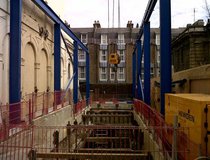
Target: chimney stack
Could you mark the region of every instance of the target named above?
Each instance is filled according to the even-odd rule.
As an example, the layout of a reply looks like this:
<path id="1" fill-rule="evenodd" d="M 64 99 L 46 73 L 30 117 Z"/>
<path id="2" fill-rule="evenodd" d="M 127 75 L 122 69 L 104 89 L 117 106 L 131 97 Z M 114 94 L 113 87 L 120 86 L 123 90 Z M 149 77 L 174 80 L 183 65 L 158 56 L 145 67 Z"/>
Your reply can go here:
<path id="1" fill-rule="evenodd" d="M 133 24 L 132 21 L 128 21 L 127 26 L 127 28 L 133 28 Z"/>
<path id="2" fill-rule="evenodd" d="M 100 22 L 98 20 L 96 21 L 95 19 L 93 26 L 96 30 L 96 28 L 101 28 Z"/>

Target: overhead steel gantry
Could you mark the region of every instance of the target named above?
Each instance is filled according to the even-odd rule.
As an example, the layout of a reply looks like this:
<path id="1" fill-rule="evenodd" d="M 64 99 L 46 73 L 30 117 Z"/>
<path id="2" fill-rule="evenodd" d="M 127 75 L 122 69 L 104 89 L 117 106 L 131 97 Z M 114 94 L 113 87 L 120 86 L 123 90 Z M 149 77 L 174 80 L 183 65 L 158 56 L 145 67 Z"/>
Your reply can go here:
<path id="1" fill-rule="evenodd" d="M 133 54 L 133 97 L 136 98 L 140 99 L 144 101 L 149 105 L 150 105 L 150 22 L 149 20 L 157 2 L 157 0 L 150 0 L 148 4 L 141 24 L 138 37 L 137 39 L 135 48 Z M 160 78 L 161 100 L 161 114 L 164 115 L 165 113 L 165 109 L 164 105 L 165 99 L 165 93 L 171 93 L 171 0 L 159 0 L 160 10 Z M 144 88 L 142 87 L 141 82 L 141 64 L 142 58 L 141 39 L 143 34 L 144 36 L 143 50 L 144 56 Z M 136 71 L 136 58 L 137 60 L 137 74 Z M 136 49 L 137 51 L 137 56 L 136 53 Z M 137 78 L 137 83 L 136 81 Z"/>
<path id="2" fill-rule="evenodd" d="M 54 79 L 54 91 L 61 91 L 61 84 L 60 80 L 61 72 L 61 64 L 60 60 L 61 52 L 60 50 L 61 46 L 61 29 L 69 36 L 74 40 L 74 63 L 73 70 L 74 74 L 73 81 L 73 88 L 74 92 L 73 96 L 74 104 L 78 103 L 78 45 L 84 51 L 86 52 L 86 94 L 87 104 L 89 104 L 90 91 L 89 76 L 89 53 L 87 48 L 76 36 L 65 24 L 51 8 L 42 0 L 31 0 L 54 22 Z M 18 103 L 21 99 L 21 89 L 20 91 L 21 85 L 21 33 L 22 11 L 22 0 L 11 0 L 10 5 L 10 62 L 9 85 L 9 100 L 10 104 Z M 17 124 L 20 120 L 20 106 L 10 107 L 10 117 L 19 117 L 17 120 Z"/>

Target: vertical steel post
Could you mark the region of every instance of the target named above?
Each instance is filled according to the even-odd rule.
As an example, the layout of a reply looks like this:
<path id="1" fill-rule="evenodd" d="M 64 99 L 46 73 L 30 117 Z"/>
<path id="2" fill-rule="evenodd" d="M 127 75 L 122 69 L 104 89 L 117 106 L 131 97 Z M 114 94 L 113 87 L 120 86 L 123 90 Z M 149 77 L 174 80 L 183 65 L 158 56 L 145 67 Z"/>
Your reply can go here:
<path id="1" fill-rule="evenodd" d="M 171 0 L 160 0 L 160 74 L 161 96 L 161 114 L 164 115 L 165 115 L 165 105 L 164 107 L 165 99 L 165 93 L 170 93 L 171 91 Z"/>
<path id="2" fill-rule="evenodd" d="M 74 41 L 74 53 L 73 51 L 74 61 L 73 72 L 75 75 L 73 81 L 73 97 L 74 105 L 76 105 L 78 101 L 78 45 L 77 41 Z"/>
<path id="3" fill-rule="evenodd" d="M 149 105 L 150 105 L 150 22 L 145 22 L 144 25 L 144 93 L 145 103 Z"/>
<path id="4" fill-rule="evenodd" d="M 10 50 L 9 63 L 10 67 L 9 72 L 9 103 L 11 104 L 20 102 L 21 96 L 21 89 L 20 91 L 21 85 L 21 27 L 22 7 L 22 0 L 11 0 L 10 3 Z M 16 105 L 14 106 L 10 106 L 9 118 L 11 119 L 15 119 L 15 122 L 13 120 L 14 124 L 20 122 L 20 105 Z"/>
<path id="5" fill-rule="evenodd" d="M 61 87 L 61 59 L 60 61 L 61 53 L 60 49 L 61 47 L 61 31 L 60 24 L 56 23 L 54 25 L 54 91 L 60 91 Z"/>
<path id="6" fill-rule="evenodd" d="M 90 56 L 88 52 L 86 52 L 86 105 L 88 106 L 90 102 L 90 75 L 89 77 L 90 73 L 90 60 L 89 56 Z"/>
<path id="7" fill-rule="evenodd" d="M 61 49 L 60 51 L 61 45 L 61 28 L 59 23 L 55 23 L 54 26 L 54 86 L 55 102 L 54 100 L 55 104 L 54 103 L 55 107 L 59 104 L 61 103 L 61 91 L 60 93 L 61 87 L 61 59 L 60 61 L 61 53 Z"/>
<path id="8" fill-rule="evenodd" d="M 142 94 L 142 86 L 140 81 L 141 79 L 140 80 L 141 74 L 141 67 L 142 69 L 141 65 L 142 57 L 142 53 L 141 40 L 139 40 L 136 42 L 137 46 L 137 98 L 142 100 L 143 95 Z"/>
<path id="9" fill-rule="evenodd" d="M 136 94 L 136 51 L 133 52 L 133 56 L 132 59 L 133 57 L 132 64 L 132 76 L 133 80 L 131 81 L 133 81 L 132 88 L 132 97 L 135 98 L 136 97 L 135 92 Z"/>
<path id="10" fill-rule="evenodd" d="M 177 136 L 178 122 L 178 117 L 176 114 L 174 117 L 173 132 L 174 130 L 173 134 L 172 149 L 172 158 L 173 160 L 177 160 L 178 156 L 177 158 Z"/>

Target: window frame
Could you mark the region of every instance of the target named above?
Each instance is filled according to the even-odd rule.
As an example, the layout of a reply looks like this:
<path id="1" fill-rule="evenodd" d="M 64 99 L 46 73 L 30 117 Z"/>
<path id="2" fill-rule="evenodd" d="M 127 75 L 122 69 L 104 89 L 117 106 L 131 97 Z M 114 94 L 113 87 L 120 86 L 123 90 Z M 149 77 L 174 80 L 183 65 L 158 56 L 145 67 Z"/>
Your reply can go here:
<path id="1" fill-rule="evenodd" d="M 117 80 L 120 81 L 125 81 L 125 68 L 121 67 L 119 69 L 118 67 L 117 74 Z M 119 71 L 122 69 L 123 69 L 123 72 Z M 120 78 L 121 74 L 123 78 Z"/>
<path id="2" fill-rule="evenodd" d="M 81 80 L 86 80 L 86 70 L 85 66 L 81 66 L 79 67 L 78 68 L 78 79 Z M 82 70 L 81 69 L 83 68 L 84 69 L 82 73 Z M 83 74 L 84 76 L 85 77 L 80 76 Z"/>
<path id="3" fill-rule="evenodd" d="M 107 62 L 107 58 L 109 58 L 107 57 L 107 50 L 100 50 L 100 62 Z M 103 59 L 103 57 L 106 57 Z M 104 60 L 105 59 L 105 60 Z"/>
<path id="4" fill-rule="evenodd" d="M 101 34 L 101 44 L 107 45 L 108 44 L 107 41 L 107 34 Z"/>
<path id="5" fill-rule="evenodd" d="M 87 40 L 88 40 L 88 34 L 87 33 L 81 33 L 81 41 L 82 43 L 87 44 Z M 85 39 L 85 42 L 84 42 Z M 86 37 L 84 38 L 84 37 Z M 84 37 L 83 37 L 84 36 Z"/>
<path id="6" fill-rule="evenodd" d="M 107 67 L 100 67 L 99 70 L 99 77 L 100 81 L 107 81 Z M 102 77 L 105 76 L 105 78 Z M 102 70 L 105 69 L 104 71 Z"/>

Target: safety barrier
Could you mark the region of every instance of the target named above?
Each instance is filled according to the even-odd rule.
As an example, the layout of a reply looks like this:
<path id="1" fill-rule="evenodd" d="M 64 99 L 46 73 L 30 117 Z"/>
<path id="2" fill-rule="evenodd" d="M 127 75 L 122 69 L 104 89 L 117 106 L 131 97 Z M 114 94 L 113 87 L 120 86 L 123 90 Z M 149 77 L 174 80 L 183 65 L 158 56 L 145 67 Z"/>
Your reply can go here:
<path id="1" fill-rule="evenodd" d="M 102 102 L 106 101 L 110 101 L 117 100 L 118 102 L 121 101 L 131 101 L 132 99 L 130 94 L 123 94 L 115 93 L 117 94 L 112 94 L 108 93 L 110 94 L 94 94 L 92 98 L 94 102 L 95 101 L 99 101 L 101 100 Z"/>
<path id="2" fill-rule="evenodd" d="M 23 97 L 21 102 L 13 104 L 9 104 L 1 106 L 0 107 L 0 138 L 1 140 L 7 138 L 9 135 L 10 130 L 13 128 L 14 124 L 23 124 L 27 125 L 32 123 L 31 122 L 35 119 L 44 115 L 46 115 L 59 109 L 71 104 L 71 95 L 70 91 L 68 92 L 61 91 L 57 92 L 41 92 L 29 94 Z"/>
<path id="3" fill-rule="evenodd" d="M 81 113 L 84 108 L 86 108 L 87 104 L 86 106 L 86 100 L 81 100 L 76 104 L 75 103 L 74 108 L 73 112 L 75 116 Z"/>
<path id="4" fill-rule="evenodd" d="M 23 130 L 17 134 L 14 134 L 5 141 L 1 141 L 0 146 L 0 158 L 5 160 L 10 159 L 27 159 L 28 157 L 33 160 L 37 158 L 55 158 L 78 159 L 108 159 L 106 158 L 115 159 L 131 159 L 136 160 L 149 158 L 151 155 L 151 153 L 156 153 L 156 157 L 152 157 L 155 159 L 160 159 L 160 152 L 167 152 L 161 148 L 156 148 L 152 145 L 148 145 L 150 140 L 144 138 L 145 132 L 152 132 L 154 128 L 163 132 L 167 128 L 159 127 L 147 127 L 149 128 L 134 126 L 91 125 L 90 126 L 82 125 L 73 125 L 67 124 L 67 126 L 20 126 L 15 128 L 14 132 L 17 132 L 18 128 Z M 185 150 L 177 150 L 178 153 L 185 153 Z M 143 145 L 147 145 L 147 150 L 145 146 Z"/>
<path id="5" fill-rule="evenodd" d="M 134 102 L 134 109 L 136 112 L 141 118 L 147 126 L 152 127 L 153 129 L 152 133 L 154 134 L 154 139 L 159 145 L 163 147 L 163 151 L 168 152 L 171 157 L 172 149 L 174 132 L 176 131 L 176 145 L 177 143 L 176 149 L 181 151 L 183 152 L 179 152 L 178 157 L 178 159 L 183 160 L 188 160 L 195 159 L 200 154 L 202 154 L 199 145 L 193 142 L 188 138 L 189 134 L 189 128 L 184 129 L 184 130 L 180 127 L 178 127 L 178 129 L 173 128 L 173 126 L 166 124 L 166 123 L 163 116 L 158 112 L 142 101 L 135 99 Z M 166 129 L 161 130 L 157 127 L 164 128 Z"/>

